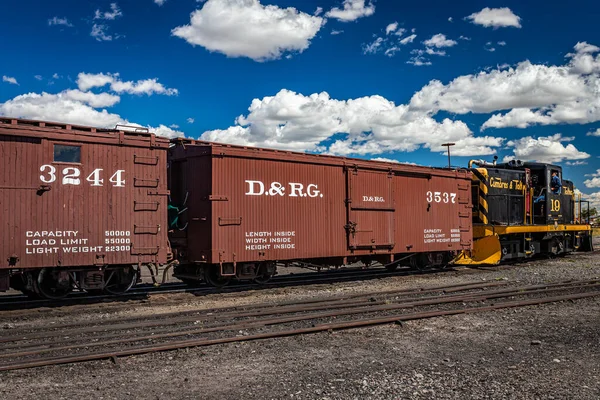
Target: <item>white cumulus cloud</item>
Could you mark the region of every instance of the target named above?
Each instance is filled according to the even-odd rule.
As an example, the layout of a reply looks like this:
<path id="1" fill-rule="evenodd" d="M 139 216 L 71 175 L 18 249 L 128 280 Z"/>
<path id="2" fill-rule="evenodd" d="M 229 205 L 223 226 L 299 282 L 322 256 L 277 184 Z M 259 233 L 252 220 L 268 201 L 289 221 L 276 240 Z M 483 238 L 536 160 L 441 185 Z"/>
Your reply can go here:
<path id="1" fill-rule="evenodd" d="M 67 90 L 56 94 L 44 93 L 29 93 L 21 95 L 0 104 L 0 115 L 27 119 L 51 121 L 105 128 L 114 128 L 116 124 L 143 126 L 123 118 L 117 114 L 109 112 L 105 109 L 96 109 L 112 105 L 118 101 L 119 97 L 104 93 L 98 94 L 80 92 L 79 90 Z M 172 137 L 183 136 L 183 133 L 162 125 L 156 127 L 144 126 L 161 136 Z"/>
<path id="2" fill-rule="evenodd" d="M 373 15 L 375 11 L 375 7 L 370 0 L 367 5 L 366 0 L 344 0 L 343 5 L 342 3 L 343 8 L 334 7 L 324 15 L 327 17 L 336 19 L 343 22 L 347 22 L 354 21 L 362 17 L 367 17 Z"/>
<path id="3" fill-rule="evenodd" d="M 429 39 L 423 42 L 426 46 L 439 48 L 450 47 L 454 46 L 458 43 L 456 41 L 449 39 L 443 34 L 439 33 L 434 35 Z"/>
<path id="4" fill-rule="evenodd" d="M 90 33 L 90 36 L 94 37 L 97 41 L 112 41 L 113 37 L 112 35 L 107 34 L 108 26 L 107 26 L 103 24 L 93 24 L 92 29 Z"/>
<path id="5" fill-rule="evenodd" d="M 107 11 L 101 12 L 98 8 L 95 12 L 94 19 L 107 20 L 114 20 L 119 17 L 123 15 L 120 9 L 117 4 L 118 3 L 111 3 L 110 6 L 110 11 Z"/>
<path id="6" fill-rule="evenodd" d="M 598 169 L 595 173 L 591 174 L 585 174 L 592 179 L 588 179 L 584 181 L 584 185 L 589 188 L 593 188 L 600 187 L 600 169 Z"/>
<path id="7" fill-rule="evenodd" d="M 16 79 L 16 78 L 4 75 L 2 78 L 2 81 L 10 84 L 19 85 Z"/>
<path id="8" fill-rule="evenodd" d="M 301 12 L 294 8 L 290 7 L 284 9 L 273 5 L 262 5 L 259 0 L 207 0 L 201 9 L 192 12 L 189 24 L 177 27 L 172 30 L 172 34 L 185 40 L 192 45 L 199 45 L 210 51 L 222 53 L 230 57 L 247 57 L 257 61 L 264 61 L 278 59 L 285 53 L 292 52 L 301 52 L 307 49 L 311 41 L 324 24 L 323 18 Z"/>
<path id="9" fill-rule="evenodd" d="M 48 25 L 51 26 L 56 26 L 56 25 L 69 27 L 73 27 L 73 24 L 70 23 L 67 18 L 60 18 L 56 16 L 51 19 L 48 20 Z"/>
<path id="10" fill-rule="evenodd" d="M 493 115 L 482 125 L 482 129 L 493 128 L 518 127 L 523 128 L 536 124 L 546 125 L 563 123 L 582 124 L 600 120 L 600 68 L 596 68 L 596 59 L 583 70 L 578 60 L 583 56 L 593 57 L 593 47 L 578 45 L 580 51 L 569 55 L 567 64 L 560 66 L 533 64 L 529 61 L 518 63 L 515 67 L 505 66 L 492 70 L 469 75 L 459 76 L 447 84 L 434 79 L 414 95 L 410 103 L 414 109 L 437 111 L 445 111 L 458 114 L 475 113 L 490 113 L 508 109 L 507 113 Z"/>
<path id="11" fill-rule="evenodd" d="M 398 23 L 396 22 L 390 24 L 386 27 L 385 31 L 387 35 L 396 31 L 398 27 Z"/>
<path id="12" fill-rule="evenodd" d="M 388 158 L 380 157 L 370 159 L 373 161 L 387 162 L 394 163 L 401 163 L 397 160 Z"/>
<path id="13" fill-rule="evenodd" d="M 76 90 L 70 89 L 72 90 L 66 90 L 58 94 L 57 96 L 67 98 L 65 99 L 74 100 L 86 104 L 94 108 L 101 108 L 110 107 L 116 104 L 120 101 L 120 97 L 109 93 L 100 93 L 98 94 L 90 92 L 83 92 L 79 90 L 75 89 Z"/>
<path id="14" fill-rule="evenodd" d="M 590 154 L 580 151 L 571 143 L 564 145 L 563 142 L 570 142 L 574 140 L 574 137 L 564 137 L 559 133 L 551 136 L 534 138 L 529 136 L 516 140 L 512 140 L 506 143 L 507 147 L 513 148 L 514 156 L 509 156 L 505 157 L 504 162 L 514 158 L 529 161 L 533 161 L 551 163 L 561 162 L 565 160 L 581 160 L 589 158 Z"/>
<path id="15" fill-rule="evenodd" d="M 590 202 L 590 208 L 594 207 L 598 209 L 600 209 L 600 192 L 597 192 L 588 194 L 584 193 L 580 193 L 582 194 L 582 199 Z M 587 209 L 586 205 L 582 205 L 582 209 Z"/>
<path id="16" fill-rule="evenodd" d="M 412 34 L 400 40 L 400 43 L 403 45 L 405 45 L 409 43 L 412 43 L 417 36 L 416 34 Z"/>
<path id="17" fill-rule="evenodd" d="M 492 8 L 486 7 L 479 11 L 468 16 L 464 19 L 470 20 L 474 24 L 480 25 L 486 27 L 492 27 L 495 29 L 501 27 L 512 27 L 521 28 L 521 23 L 520 25 L 521 18 L 515 14 L 513 12 L 510 8 L 505 7 L 501 8 Z"/>
<path id="18" fill-rule="evenodd" d="M 409 64 L 411 64 L 415 66 L 428 66 L 432 65 L 431 61 L 424 57 L 425 52 L 427 51 L 420 49 L 413 49 L 410 53 L 414 55 L 406 62 Z"/>
<path id="19" fill-rule="evenodd" d="M 157 5 L 161 6 L 165 4 L 167 0 L 154 0 L 154 1 Z"/>
<path id="20" fill-rule="evenodd" d="M 407 29 L 398 27 L 399 23 L 395 22 L 387 25 L 385 28 L 385 35 L 379 36 L 375 34 L 373 35 L 374 39 L 373 41 L 362 45 L 363 54 L 371 54 L 382 53 L 387 56 L 391 57 L 401 50 L 401 46 L 403 46 L 414 41 L 417 35 L 414 34 L 415 28 L 411 29 L 412 35 L 402 38 L 402 37 L 407 31 Z"/>
<path id="21" fill-rule="evenodd" d="M 121 99 L 118 94 L 105 92 L 95 93 L 88 91 L 92 88 L 100 88 L 109 84 L 112 91 L 118 93 L 140 94 L 145 93 L 149 95 L 153 93 L 170 94 L 173 89 L 166 89 L 154 79 L 142 80 L 135 82 L 123 82 L 117 79 L 118 74 L 94 74 L 80 73 L 78 79 L 79 89 L 67 89 L 57 93 L 36 93 L 32 92 L 19 95 L 0 104 L 0 115 L 16 118 L 51 121 L 105 128 L 114 128 L 116 124 L 125 125 L 143 126 L 138 123 L 129 121 L 117 114 L 109 112 L 107 109 L 118 103 Z M 157 127 L 145 126 L 151 131 L 159 135 L 169 137 L 183 136 L 183 133 L 161 124 Z"/>
<path id="22" fill-rule="evenodd" d="M 0 104 L 0 115 L 37 120 L 44 120 L 62 122 L 83 125 L 92 125 L 100 127 L 114 127 L 115 124 L 121 123 L 122 119 L 118 115 L 109 113 L 105 110 L 97 110 L 85 102 L 77 100 L 63 92 L 56 94 L 50 94 L 43 91 L 41 94 L 35 93 L 29 93 L 18 96 L 12 99 Z"/>
<path id="23" fill-rule="evenodd" d="M 174 95 L 178 95 L 178 89 L 167 88 L 155 78 L 151 79 L 139 80 L 137 82 L 129 81 L 120 81 L 118 73 L 114 74 L 109 74 L 99 73 L 95 74 L 87 73 L 78 73 L 77 84 L 80 90 L 85 91 L 97 87 L 102 87 L 106 85 L 110 85 L 110 89 L 117 93 L 124 93 L 141 95 L 142 94 L 150 95 L 155 94 Z"/>
<path id="24" fill-rule="evenodd" d="M 384 38 L 380 37 L 377 37 L 374 41 L 363 46 L 363 53 L 366 54 L 374 54 L 383 49 L 382 45 L 385 43 Z"/>
<path id="25" fill-rule="evenodd" d="M 596 129 L 595 131 L 591 131 L 586 134 L 588 136 L 593 136 L 600 137 L 600 128 Z"/>
<path id="26" fill-rule="evenodd" d="M 332 154 L 347 155 L 383 154 L 392 151 L 414 151 L 421 147 L 437 152 L 443 152 L 441 144 L 447 141 L 456 142 L 453 154 L 460 155 L 493 154 L 495 148 L 501 145 L 503 139 L 491 137 L 475 137 L 464 122 L 447 119 L 438 122 L 426 113 L 411 111 L 407 105 L 398 105 L 378 95 L 345 100 L 332 99 L 327 92 L 305 95 L 284 89 L 273 96 L 253 100 L 249 108 L 249 114 L 237 117 L 235 125 L 227 129 L 220 129 L 204 132 L 201 137 L 202 140 L 302 151 L 320 151 Z M 323 146 L 322 142 L 341 132 L 348 136 L 337 140 L 328 147 Z"/>

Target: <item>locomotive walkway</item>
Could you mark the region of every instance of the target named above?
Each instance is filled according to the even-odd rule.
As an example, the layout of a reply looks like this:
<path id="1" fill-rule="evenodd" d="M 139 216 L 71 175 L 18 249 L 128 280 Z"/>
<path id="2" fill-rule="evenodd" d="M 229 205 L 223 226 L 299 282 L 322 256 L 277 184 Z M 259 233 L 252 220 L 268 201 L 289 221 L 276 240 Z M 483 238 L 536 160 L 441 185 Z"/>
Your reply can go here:
<path id="1" fill-rule="evenodd" d="M 193 347 L 315 333 L 320 332 L 363 327 L 459 314 L 494 311 L 499 309 L 532 306 L 555 302 L 580 299 L 600 295 L 600 280 L 554 282 L 536 285 L 519 286 L 517 282 L 504 281 L 376 292 L 307 300 L 297 302 L 260 304 L 246 307 L 172 312 L 140 317 L 115 318 L 97 323 L 72 323 L 31 330 L 24 329 L 12 330 L 9 335 L 0 337 L 0 371 L 105 359 L 113 359 L 116 363 L 119 357 Z"/>

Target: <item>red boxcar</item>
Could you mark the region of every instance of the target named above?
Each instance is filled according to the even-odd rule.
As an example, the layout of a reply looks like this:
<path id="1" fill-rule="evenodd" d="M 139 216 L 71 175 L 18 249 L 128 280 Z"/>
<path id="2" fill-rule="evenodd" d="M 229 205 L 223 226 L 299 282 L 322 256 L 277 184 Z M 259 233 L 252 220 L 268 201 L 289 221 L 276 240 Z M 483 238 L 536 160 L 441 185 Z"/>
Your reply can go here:
<path id="1" fill-rule="evenodd" d="M 175 231 L 170 241 L 182 264 L 176 268 L 175 274 L 183 279 L 205 277 L 212 270 L 211 281 L 226 276 L 249 277 L 273 273 L 273 261 L 307 260 L 315 264 L 344 264 L 350 261 L 377 261 L 387 264 L 404 258 L 419 263 L 427 263 L 437 256 L 445 258 L 454 252 L 471 248 L 471 178 L 468 172 L 327 156 L 306 154 L 187 141 L 173 147 L 170 156 L 170 187 L 173 204 L 176 208 L 170 222 Z"/>
<path id="2" fill-rule="evenodd" d="M 110 289 L 118 291 L 128 287 L 135 277 L 134 266 L 145 263 L 166 263 L 169 251 L 167 244 L 167 200 L 166 159 L 169 142 L 150 133 L 118 130 L 105 130 L 61 124 L 0 118 L 0 220 L 2 224 L 0 246 L 0 287 L 6 290 L 10 274 L 12 287 L 26 291 L 36 292 L 47 297 L 61 297 L 74 286 L 86 289 Z"/>

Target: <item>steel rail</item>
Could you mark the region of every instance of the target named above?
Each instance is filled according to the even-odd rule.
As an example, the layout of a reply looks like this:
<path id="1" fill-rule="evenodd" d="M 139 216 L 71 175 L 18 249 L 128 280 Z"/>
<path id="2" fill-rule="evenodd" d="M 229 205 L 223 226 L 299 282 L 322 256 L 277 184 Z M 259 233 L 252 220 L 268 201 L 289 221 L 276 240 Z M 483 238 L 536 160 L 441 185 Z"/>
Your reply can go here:
<path id="1" fill-rule="evenodd" d="M 342 305 L 348 308 L 355 307 L 359 307 L 365 304 L 374 305 L 379 305 L 388 302 L 384 300 L 374 302 L 370 300 L 370 296 L 365 296 L 365 301 L 344 303 L 327 301 L 322 305 L 316 305 L 309 307 L 304 307 L 294 304 L 287 307 L 280 307 L 276 304 L 269 309 L 264 310 L 253 306 L 252 310 L 256 309 L 259 311 L 245 311 L 225 313 L 220 314 L 211 310 L 204 311 L 204 315 L 196 315 L 188 317 L 178 318 L 167 320 L 163 318 L 157 321 L 146 321 L 139 323 L 129 323 L 98 327 L 92 326 L 72 330 L 54 331 L 45 332 L 20 336 L 13 335 L 0 338 L 0 344 L 5 343 L 51 338 L 57 336 L 66 336 L 79 335 L 83 333 L 103 333 L 112 331 L 153 327 L 164 326 L 176 323 L 193 322 L 227 318 L 247 318 L 298 312 L 315 311 L 333 309 Z M 547 284 L 524 286 L 517 290 L 531 290 L 574 285 L 595 283 L 599 280 L 590 280 L 586 281 L 573 281 Z M 518 289 L 505 289 L 498 291 L 491 291 L 487 293 L 491 295 L 505 293 L 505 291 L 513 291 Z M 421 297 L 420 300 L 427 300 L 438 299 L 440 296 Z M 459 294 L 445 297 L 449 298 L 465 296 L 465 294 Z M 1 351 L 15 346 L 0 346 Z"/>
<path id="2" fill-rule="evenodd" d="M 125 317 L 101 322 L 129 322 L 129 325 L 121 325 L 111 330 L 140 328 L 141 326 L 133 321 L 141 320 L 145 321 L 158 319 L 162 322 L 154 326 L 170 325 L 175 322 L 206 321 L 224 317 L 235 318 L 252 317 L 268 315 L 263 310 L 277 307 L 277 312 L 270 314 L 283 314 L 286 305 L 293 306 L 308 304 L 322 303 L 325 305 L 317 309 L 330 309 L 340 305 L 353 306 L 383 304 L 387 301 L 372 301 L 374 295 L 401 295 L 405 297 L 409 295 L 444 292 L 443 288 L 463 288 L 463 290 L 471 290 L 495 286 L 507 285 L 507 282 L 484 283 L 478 283 L 455 285 L 426 289 L 391 291 L 372 293 L 355 294 L 336 298 L 325 298 L 318 300 L 314 299 L 285 303 L 263 303 L 245 308 L 241 307 L 241 311 L 234 312 L 240 307 L 229 308 L 185 311 L 172 313 L 155 314 L 147 316 Z M 1 338 L 4 342 L 0 341 L 0 351 L 16 348 L 41 347 L 37 344 L 23 345 L 17 342 L 61 336 L 68 336 L 83 333 L 95 333 L 102 334 L 103 339 L 122 336 L 121 332 L 106 334 L 109 329 L 101 326 L 99 330 L 92 330 L 88 323 L 78 323 L 76 324 L 53 325 L 51 330 L 44 333 L 36 333 L 34 337 L 29 333 L 30 329 L 25 332 L 19 331 L 11 331 L 11 336 Z M 196 315 L 192 318 L 164 320 L 166 317 L 201 313 L 205 315 Z M 69 337 L 61 340 L 54 340 L 52 344 L 70 343 L 74 340 Z M 76 330 L 58 330 L 62 328 L 78 328 L 82 326 L 88 326 L 88 332 L 84 332 L 80 329 Z M 363 297 L 365 300 L 356 304 L 343 302 L 349 300 Z M 163 329 L 153 330 L 153 333 L 173 332 L 173 327 Z M 421 300 L 438 298 L 440 296 L 427 296 L 417 298 Z M 253 314 L 248 310 L 261 310 L 259 314 Z M 12 344 L 1 345 L 1 343 L 12 342 Z M 287 309 L 288 313 L 296 311 Z M 223 310 L 227 313 L 218 313 Z M 189 328 L 185 325 L 184 329 Z"/>
<path id="3" fill-rule="evenodd" d="M 117 328 L 122 329 L 140 327 L 132 321 L 142 320 L 149 324 L 153 323 L 147 320 L 158 320 L 157 326 L 166 324 L 165 318 L 191 315 L 187 318 L 173 319 L 168 322 L 180 322 L 195 321 L 201 318 L 213 318 L 227 316 L 258 316 L 247 314 L 252 310 L 262 310 L 259 312 L 267 312 L 266 310 L 277 307 L 279 312 L 282 307 L 324 303 L 328 306 L 333 305 L 337 302 L 360 298 L 368 299 L 385 295 L 400 295 L 404 296 L 440 292 L 450 290 L 457 291 L 457 289 L 468 290 L 506 285 L 511 282 L 503 281 L 504 282 L 478 283 L 443 286 L 429 288 L 393 290 L 381 292 L 370 292 L 330 298 L 312 299 L 282 303 L 262 303 L 248 306 L 205 309 L 198 309 L 167 313 L 154 314 L 149 316 L 126 317 L 113 319 L 109 321 L 100 321 L 103 323 L 128 322 L 132 325 L 122 325 Z M 51 326 L 52 330 L 68 328 L 77 328 L 84 326 L 83 330 L 71 331 L 62 331 L 66 334 L 73 333 L 85 333 L 94 331 L 89 321 L 81 323 L 70 323 Z M 32 338 L 38 338 L 22 332 L 24 330 L 11 331 L 11 337 L 0 337 L 0 344 L 15 340 L 15 336 L 22 334 L 27 337 L 19 340 L 28 340 Z"/>
<path id="4" fill-rule="evenodd" d="M 287 330 L 244 336 L 239 336 L 215 339 L 198 339 L 171 343 L 160 345 L 135 347 L 124 350 L 94 353 L 90 354 L 29 361 L 0 366 L 0 371 L 5 371 L 43 366 L 63 364 L 130 356 L 162 351 L 174 350 L 189 347 L 195 347 L 272 338 L 275 338 L 328 331 L 373 326 L 411 320 L 472 313 L 492 311 L 501 309 L 537 305 L 567 300 L 573 300 L 599 296 L 600 292 L 593 292 L 556 296 L 547 298 L 510 302 L 488 306 L 467 308 L 454 310 L 435 311 L 407 314 L 401 314 L 385 317 L 364 319 L 355 321 L 336 323 L 328 323 L 306 328 Z"/>
<path id="5" fill-rule="evenodd" d="M 522 290 L 522 288 L 500 291 L 494 294 L 488 293 L 472 293 L 455 296 L 434 298 L 429 300 L 420 300 L 406 303 L 388 304 L 384 302 L 373 303 L 362 308 L 357 308 L 349 310 L 345 307 L 326 313 L 307 314 L 296 316 L 253 321 L 242 321 L 236 324 L 197 329 L 159 334 L 154 332 L 149 335 L 130 337 L 126 339 L 79 344 L 59 347 L 55 347 L 17 352 L 0 354 L 0 358 L 16 357 L 54 352 L 85 347 L 95 347 L 116 344 L 124 344 L 157 339 L 223 331 L 246 329 L 286 323 L 346 315 L 363 314 L 424 306 L 461 302 L 476 302 L 499 298 L 538 294 L 573 289 L 569 287 L 555 287 L 550 288 L 531 290 Z M 598 288 L 600 284 L 596 283 L 577 288 Z M 55 342 L 46 346 L 57 344 Z"/>
<path id="6" fill-rule="evenodd" d="M 220 288 L 205 286 L 198 287 L 188 286 L 184 288 L 156 287 L 145 285 L 141 288 L 135 287 L 130 291 L 119 295 L 93 295 L 77 292 L 63 299 L 31 299 L 24 295 L 6 295 L 8 301 L 2 301 L 4 296 L 0 295 L 0 311 L 6 311 L 44 307 L 61 307 L 84 303 L 96 304 L 102 301 L 111 300 L 115 302 L 130 300 L 145 299 L 148 295 L 159 294 L 192 293 L 197 295 L 223 293 L 232 293 L 250 290 L 261 290 L 284 287 L 325 284 L 333 282 L 343 282 L 353 280 L 366 280 L 400 276 L 423 275 L 452 270 L 448 269 L 432 269 L 420 271 L 411 270 L 389 271 L 369 269 L 369 270 L 323 272 L 319 273 L 307 273 L 295 275 L 284 275 L 275 277 L 269 282 L 262 284 L 249 284 L 245 282 L 238 282 L 233 285 Z M 307 276 L 300 280 L 298 276 Z M 20 296 L 19 300 L 13 296 Z M 180 283 L 172 283 L 180 286 Z"/>

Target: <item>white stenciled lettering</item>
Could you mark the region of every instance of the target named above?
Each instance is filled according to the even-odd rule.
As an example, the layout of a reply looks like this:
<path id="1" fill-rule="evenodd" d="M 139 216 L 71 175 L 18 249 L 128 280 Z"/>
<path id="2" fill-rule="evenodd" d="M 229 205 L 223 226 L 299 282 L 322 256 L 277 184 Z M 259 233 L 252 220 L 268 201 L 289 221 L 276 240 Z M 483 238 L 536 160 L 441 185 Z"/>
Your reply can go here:
<path id="1" fill-rule="evenodd" d="M 267 243 L 267 239 L 263 238 L 247 238 L 246 241 L 247 244 L 266 243 Z"/>
<path id="2" fill-rule="evenodd" d="M 324 197 L 323 196 L 318 189 L 318 186 L 314 184 L 309 184 L 307 187 L 307 195 L 312 198 L 320 196 L 320 197 Z"/>
<path id="3" fill-rule="evenodd" d="M 39 248 L 26 248 L 26 254 L 54 254 L 58 253 L 59 248 L 57 247 L 45 248 L 41 248 L 37 247 Z"/>
<path id="4" fill-rule="evenodd" d="M 54 239 L 34 239 L 30 240 L 26 240 L 26 245 L 29 246 L 52 246 L 56 244 L 56 240 Z"/>
<path id="5" fill-rule="evenodd" d="M 290 187 L 290 192 L 289 196 L 292 197 L 302 197 L 306 195 L 303 192 L 304 185 L 300 183 L 289 183 Z"/>
<path id="6" fill-rule="evenodd" d="M 245 233 L 245 250 L 249 251 L 262 250 L 284 250 L 295 249 L 295 245 L 294 240 L 296 236 L 296 231 L 277 231 L 273 232 L 269 231 L 250 231 Z"/>
<path id="7" fill-rule="evenodd" d="M 270 238 L 270 243 L 289 243 L 291 242 L 291 238 L 289 237 L 278 237 L 276 238 Z"/>
<path id="8" fill-rule="evenodd" d="M 295 244 L 276 244 L 272 247 L 274 247 L 274 249 L 295 249 Z"/>
<path id="9" fill-rule="evenodd" d="M 270 243 L 265 245 L 246 245 L 245 248 L 247 250 L 269 250 L 271 247 Z"/>
<path id="10" fill-rule="evenodd" d="M 385 202 L 385 200 L 383 197 L 379 196 L 363 196 L 363 202 Z"/>
<path id="11" fill-rule="evenodd" d="M 41 172 L 45 172 L 48 176 L 40 175 L 40 180 L 44 183 L 51 183 L 55 181 L 56 179 L 56 169 L 54 166 L 50 165 L 43 165 L 39 168 Z"/>
<path id="12" fill-rule="evenodd" d="M 279 232 L 275 232 L 275 236 L 295 236 L 295 231 L 277 231 Z"/>
<path id="13" fill-rule="evenodd" d="M 78 168 L 68 167 L 62 170 L 63 175 L 62 184 L 65 185 L 80 185 L 81 182 L 79 178 L 81 172 Z"/>
<path id="14" fill-rule="evenodd" d="M 428 191 L 426 194 L 426 201 L 429 203 L 435 202 L 438 203 L 455 203 L 456 201 L 456 193 L 444 192 L 436 192 Z"/>
<path id="15" fill-rule="evenodd" d="M 105 237 L 106 244 L 124 244 L 121 246 L 97 246 L 90 242 L 89 238 L 79 236 L 80 231 L 51 231 L 44 230 L 40 231 L 26 231 L 25 236 L 26 254 L 39 255 L 39 254 L 82 253 L 111 252 L 125 252 L 130 250 L 130 240 L 131 231 L 105 231 L 106 239 Z"/>
<path id="16" fill-rule="evenodd" d="M 284 193 L 285 189 L 281 183 L 277 182 L 273 182 L 268 192 L 271 196 L 279 195 L 280 196 L 284 196 Z"/>
<path id="17" fill-rule="evenodd" d="M 109 182 L 113 183 L 114 188 L 115 187 L 124 187 L 125 185 L 125 181 L 123 178 L 124 170 L 118 170 L 109 178 Z"/>
<path id="18" fill-rule="evenodd" d="M 260 181 L 247 180 L 245 181 L 248 185 L 248 191 L 244 194 L 249 195 L 262 195 L 264 192 L 264 183 Z"/>
<path id="19" fill-rule="evenodd" d="M 272 236 L 272 233 L 270 232 L 246 232 L 245 235 L 247 237 L 268 237 Z"/>
<path id="20" fill-rule="evenodd" d="M 93 186 L 102 186 L 104 181 L 100 176 L 101 176 L 102 169 L 96 169 L 85 179 L 92 184 L 90 185 Z"/>
<path id="21" fill-rule="evenodd" d="M 78 231 L 26 231 L 26 237 L 30 238 L 47 237 L 76 237 L 78 233 Z"/>
<path id="22" fill-rule="evenodd" d="M 291 182 L 286 185 L 276 181 L 272 182 L 268 185 L 261 181 L 253 180 L 245 180 L 246 186 L 246 190 L 245 195 L 254 196 L 271 196 L 303 198 L 311 197 L 310 198 L 324 197 L 320 190 L 318 189 L 318 185 L 312 183 L 307 185 L 296 182 Z"/>
<path id="23" fill-rule="evenodd" d="M 79 239 L 61 239 L 60 242 L 61 245 L 83 245 L 87 244 L 88 240 L 87 238 L 83 238 Z"/>

